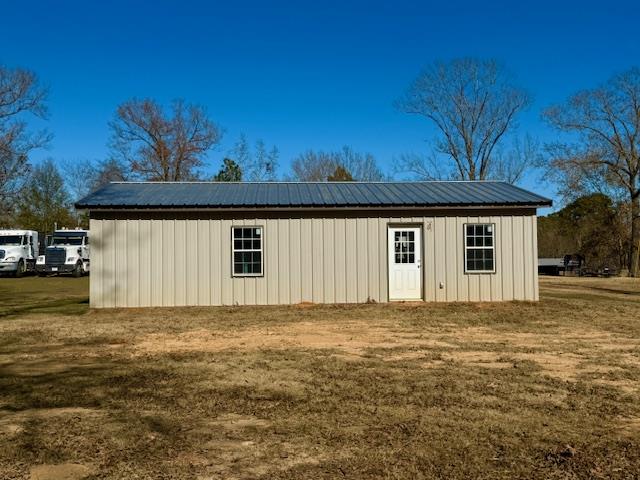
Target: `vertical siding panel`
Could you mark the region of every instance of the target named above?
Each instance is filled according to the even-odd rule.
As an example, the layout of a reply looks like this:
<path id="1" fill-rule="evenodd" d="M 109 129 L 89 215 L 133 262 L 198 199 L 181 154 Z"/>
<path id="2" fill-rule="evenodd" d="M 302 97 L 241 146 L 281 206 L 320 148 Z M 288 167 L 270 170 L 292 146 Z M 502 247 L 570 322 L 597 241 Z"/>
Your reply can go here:
<path id="1" fill-rule="evenodd" d="M 160 258 L 163 268 L 163 287 L 162 304 L 165 306 L 175 306 L 175 295 L 176 291 L 175 286 L 175 251 L 176 247 L 175 242 L 175 221 L 171 219 L 162 220 L 163 224 L 163 235 L 162 252 Z"/>
<path id="2" fill-rule="evenodd" d="M 358 301 L 358 287 L 357 258 L 356 254 L 357 246 L 357 232 L 356 219 L 352 218 L 345 218 L 345 228 L 346 234 L 345 238 L 346 250 L 346 301 L 349 303 L 354 303 Z"/>
<path id="3" fill-rule="evenodd" d="M 127 289 L 126 296 L 126 306 L 131 307 L 140 307 L 139 289 L 140 285 L 140 255 L 139 242 L 140 236 L 139 223 L 138 219 L 126 220 L 125 244 L 126 260 Z"/>
<path id="4" fill-rule="evenodd" d="M 223 305 L 222 290 L 223 276 L 221 259 L 222 261 L 222 251 L 221 228 L 222 224 L 221 220 L 216 219 L 209 222 L 210 237 L 208 247 L 211 251 L 210 257 L 211 265 L 210 277 L 211 281 L 210 291 L 211 299 L 211 303 L 214 305 Z"/>
<path id="5" fill-rule="evenodd" d="M 479 274 L 480 286 L 480 301 L 491 301 L 491 278 L 494 274 Z M 486 224 L 490 223 L 491 221 L 490 217 L 479 217 L 479 223 Z"/>
<path id="6" fill-rule="evenodd" d="M 105 289 L 103 295 L 105 307 L 116 307 L 116 289 L 117 273 L 115 269 L 116 235 L 116 224 L 115 220 L 103 220 L 103 248 L 104 252 L 103 269 L 103 285 Z"/>
<path id="7" fill-rule="evenodd" d="M 103 296 L 104 288 L 103 283 L 104 235 L 102 227 L 103 220 L 90 219 L 89 223 L 91 235 L 90 242 L 91 255 L 90 262 L 90 276 L 89 280 L 90 286 L 90 308 L 100 308 L 105 306 Z"/>
<path id="8" fill-rule="evenodd" d="M 513 249 L 513 217 L 509 216 L 503 216 L 501 219 L 501 235 L 500 233 L 501 242 L 500 249 L 501 247 L 502 285 L 502 294 L 504 300 L 514 300 L 514 281 L 513 276 L 514 272 Z"/>
<path id="9" fill-rule="evenodd" d="M 455 238 L 456 249 L 458 253 L 457 266 L 458 277 L 457 279 L 458 301 L 469 301 L 470 297 L 469 292 L 469 275 L 465 273 L 465 233 L 464 235 L 465 229 L 466 217 L 456 217 L 455 220 L 456 229 Z"/>
<path id="10" fill-rule="evenodd" d="M 198 273 L 197 292 L 197 304 L 201 306 L 211 305 L 211 254 L 215 254 L 215 250 L 210 239 L 210 230 L 209 221 L 200 219 L 197 222 L 197 269 Z"/>
<path id="11" fill-rule="evenodd" d="M 513 245 L 512 254 L 513 252 L 513 273 L 514 299 L 519 300 L 524 300 L 524 248 L 523 231 L 524 229 L 522 216 L 514 216 L 512 225 Z"/>
<path id="12" fill-rule="evenodd" d="M 107 248 L 109 253 L 106 265 L 106 270 L 109 276 L 108 285 L 110 293 L 109 298 L 109 304 L 113 307 L 117 307 L 118 303 L 117 299 L 119 286 L 119 278 L 120 273 L 117 268 L 117 264 L 119 247 L 117 224 L 117 220 L 108 220 L 109 230 L 108 230 L 111 240 L 108 244 Z"/>
<path id="13" fill-rule="evenodd" d="M 234 278 L 232 274 L 232 258 L 231 237 L 232 233 L 231 229 L 232 223 L 230 220 L 224 219 L 220 221 L 220 261 L 221 275 L 220 279 L 221 295 L 221 303 L 224 305 L 233 305 L 234 299 Z"/>
<path id="14" fill-rule="evenodd" d="M 368 268 L 368 298 L 377 302 L 380 301 L 379 284 L 380 286 L 379 274 L 380 268 L 378 227 L 377 218 L 371 217 L 367 219 L 367 226 Z"/>
<path id="15" fill-rule="evenodd" d="M 324 298 L 323 285 L 323 234 L 322 229 L 323 225 L 321 219 L 313 218 L 312 221 L 312 245 L 313 257 L 312 261 L 313 265 L 313 281 L 312 290 L 313 302 L 321 304 Z"/>
<path id="16" fill-rule="evenodd" d="M 255 279 L 255 288 L 256 304 L 261 305 L 268 305 L 267 279 L 267 273 L 270 265 L 267 256 L 267 246 L 269 242 L 267 231 L 267 223 L 266 219 L 256 219 L 256 226 L 262 226 L 263 230 L 263 275 Z"/>
<path id="17" fill-rule="evenodd" d="M 187 247 L 186 234 L 186 220 L 175 220 L 174 243 L 173 255 L 175 259 L 174 283 L 175 287 L 175 306 L 182 306 L 186 305 L 187 275 L 187 266 L 186 251 Z"/>
<path id="18" fill-rule="evenodd" d="M 115 307 L 127 307 L 128 273 L 128 265 L 126 265 L 127 237 L 127 220 L 116 220 L 116 239 L 114 253 L 112 256 L 112 268 L 115 275 L 116 294 L 115 299 Z"/>
<path id="19" fill-rule="evenodd" d="M 290 235 L 289 220 L 288 218 L 283 218 L 278 221 L 278 296 L 280 304 L 290 304 L 290 270 L 291 268 L 289 239 Z"/>
<path id="20" fill-rule="evenodd" d="M 445 217 L 436 217 L 434 222 L 435 228 L 435 242 L 434 246 L 435 250 L 434 254 L 436 261 L 436 276 L 434 284 L 436 301 L 441 302 L 446 300 L 446 291 L 440 288 L 440 284 L 442 281 L 446 290 L 447 286 L 446 269 L 447 269 L 446 246 L 446 221 Z"/>
<path id="21" fill-rule="evenodd" d="M 103 274 L 102 278 L 104 291 L 103 294 L 104 303 L 107 308 L 115 307 L 115 285 L 117 274 L 114 270 L 115 260 L 114 261 L 116 236 L 115 229 L 115 220 L 102 220 L 103 238 L 103 266 L 102 270 Z"/>
<path id="22" fill-rule="evenodd" d="M 368 272 L 367 229 L 367 218 L 357 218 L 356 223 L 356 244 L 354 253 L 357 258 L 357 275 L 358 279 L 357 298 L 357 302 L 366 302 L 368 294 Z"/>
<path id="23" fill-rule="evenodd" d="M 524 259 L 524 298 L 527 300 L 535 300 L 535 295 L 533 282 L 534 278 L 534 269 L 532 263 L 534 258 L 533 245 L 532 220 L 532 216 L 525 216 L 523 219 L 523 239 L 524 247 L 523 245 Z"/>
<path id="24" fill-rule="evenodd" d="M 163 224 L 162 220 L 151 220 L 152 247 L 151 254 L 151 302 L 153 306 L 162 306 L 163 290 L 163 259 L 162 255 L 163 233 Z"/>
<path id="25" fill-rule="evenodd" d="M 184 247 L 185 253 L 186 283 L 186 304 L 190 306 L 198 305 L 199 286 L 200 282 L 199 267 L 200 262 L 199 253 L 198 220 L 194 219 L 186 220 L 186 235 Z"/>
<path id="26" fill-rule="evenodd" d="M 265 259 L 268 264 L 268 270 L 266 271 L 267 279 L 268 296 L 267 301 L 268 304 L 277 304 L 279 299 L 278 286 L 279 264 L 278 251 L 279 235 L 277 219 L 267 219 L 267 231 L 265 235 L 265 241 L 267 249 L 267 255 Z"/>
<path id="27" fill-rule="evenodd" d="M 335 282 L 335 301 L 338 303 L 346 303 L 347 299 L 347 284 L 346 261 L 346 247 L 345 243 L 346 231 L 346 224 L 344 218 L 336 218 L 334 225 L 334 260 Z"/>
<path id="28" fill-rule="evenodd" d="M 377 222 L 378 222 L 379 263 L 380 297 L 381 302 L 389 302 L 388 287 L 389 283 L 388 274 L 388 264 L 389 260 L 388 255 L 388 228 L 389 218 L 379 218 Z"/>
<path id="29" fill-rule="evenodd" d="M 533 260 L 533 272 L 534 294 L 534 300 L 537 301 L 539 300 L 539 291 L 538 264 L 538 251 L 537 228 L 537 217 L 535 214 L 532 218 L 532 222 L 533 250 L 532 254 Z"/>
<path id="30" fill-rule="evenodd" d="M 495 274 L 491 275 L 490 279 L 491 299 L 493 301 L 500 301 L 503 299 L 502 286 L 503 282 L 502 278 L 503 274 L 502 257 L 501 251 L 502 247 L 501 243 L 502 233 L 501 217 L 492 216 L 489 221 L 495 225 L 494 238 L 494 248 L 495 270 Z"/>
<path id="31" fill-rule="evenodd" d="M 459 257 L 457 248 L 456 219 L 455 217 L 445 217 L 445 225 L 446 231 L 445 238 L 446 278 L 445 290 L 447 301 L 456 301 L 458 298 L 458 257 Z"/>
<path id="32" fill-rule="evenodd" d="M 288 286 L 290 298 L 290 303 L 297 304 L 301 302 L 301 247 L 300 243 L 301 233 L 301 220 L 298 218 L 294 218 L 289 220 L 289 272 L 289 284 Z"/>
<path id="33" fill-rule="evenodd" d="M 140 293 L 140 306 L 146 307 L 151 305 L 151 284 L 152 280 L 151 269 L 151 251 L 152 247 L 151 220 L 139 220 L 139 232 L 140 278 L 140 283 L 139 287 Z"/>
<path id="34" fill-rule="evenodd" d="M 107 266 L 107 268 L 110 273 L 111 296 L 110 301 L 111 306 L 115 307 L 119 307 L 119 296 L 122 285 L 119 276 L 122 273 L 117 270 L 118 251 L 120 247 L 119 234 L 119 220 L 109 220 L 110 228 L 109 232 L 111 236 L 112 240 L 108 245 L 109 251 Z"/>
<path id="35" fill-rule="evenodd" d="M 312 223 L 310 218 L 303 218 L 301 221 L 301 272 L 302 302 L 313 302 L 313 259 L 314 253 L 312 235 Z"/>
<path id="36" fill-rule="evenodd" d="M 323 219 L 323 235 L 322 239 L 323 245 L 323 287 L 324 297 L 323 301 L 326 303 L 335 303 L 335 266 L 334 237 L 334 218 Z"/>
<path id="37" fill-rule="evenodd" d="M 425 301 L 436 301 L 436 291 L 437 287 L 436 280 L 437 276 L 436 243 L 437 229 L 435 217 L 425 217 L 423 220 L 424 224 L 423 239 L 423 259 L 422 263 L 424 288 L 424 297 Z"/>

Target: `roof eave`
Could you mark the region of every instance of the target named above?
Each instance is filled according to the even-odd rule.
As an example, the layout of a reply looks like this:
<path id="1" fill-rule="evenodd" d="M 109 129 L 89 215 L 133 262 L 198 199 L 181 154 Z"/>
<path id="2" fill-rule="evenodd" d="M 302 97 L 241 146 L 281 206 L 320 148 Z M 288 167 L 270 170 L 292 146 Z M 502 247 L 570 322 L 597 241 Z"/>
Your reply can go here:
<path id="1" fill-rule="evenodd" d="M 219 211 L 223 212 L 236 211 L 309 211 L 332 210 L 398 210 L 461 209 L 486 209 L 509 208 L 543 208 L 552 206 L 550 199 L 547 203 L 532 203 L 528 202 L 493 204 L 439 204 L 417 205 L 325 205 L 271 206 L 207 206 L 185 205 L 170 205 L 166 206 L 156 205 L 87 205 L 75 204 L 76 209 L 94 211 L 184 211 L 188 210 L 197 211 Z"/>

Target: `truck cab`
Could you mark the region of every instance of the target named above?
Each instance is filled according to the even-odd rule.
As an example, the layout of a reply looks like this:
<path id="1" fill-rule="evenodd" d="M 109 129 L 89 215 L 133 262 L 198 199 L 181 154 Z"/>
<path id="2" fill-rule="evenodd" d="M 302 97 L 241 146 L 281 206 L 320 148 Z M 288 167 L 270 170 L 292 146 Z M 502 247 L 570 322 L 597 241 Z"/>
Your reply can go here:
<path id="1" fill-rule="evenodd" d="M 0 230 L 0 274 L 10 274 L 19 277 L 30 271 L 34 272 L 37 255 L 39 251 L 38 232 L 26 230 Z"/>
<path id="2" fill-rule="evenodd" d="M 90 251 L 89 240 L 89 231 L 81 229 L 64 229 L 57 230 L 51 235 L 47 235 L 47 245 L 44 255 L 38 256 L 36 264 L 36 270 L 40 275 L 69 273 L 77 277 L 88 274 L 90 270 L 90 266 L 89 255 Z"/>

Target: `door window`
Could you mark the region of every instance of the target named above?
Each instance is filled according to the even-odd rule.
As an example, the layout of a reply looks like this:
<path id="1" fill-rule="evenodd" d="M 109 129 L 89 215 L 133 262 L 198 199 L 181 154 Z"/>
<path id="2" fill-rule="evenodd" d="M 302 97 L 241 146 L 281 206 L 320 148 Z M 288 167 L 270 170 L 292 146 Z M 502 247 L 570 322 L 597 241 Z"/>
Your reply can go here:
<path id="1" fill-rule="evenodd" d="M 415 263 L 415 231 L 394 231 L 394 261 L 396 264 L 409 263 Z"/>

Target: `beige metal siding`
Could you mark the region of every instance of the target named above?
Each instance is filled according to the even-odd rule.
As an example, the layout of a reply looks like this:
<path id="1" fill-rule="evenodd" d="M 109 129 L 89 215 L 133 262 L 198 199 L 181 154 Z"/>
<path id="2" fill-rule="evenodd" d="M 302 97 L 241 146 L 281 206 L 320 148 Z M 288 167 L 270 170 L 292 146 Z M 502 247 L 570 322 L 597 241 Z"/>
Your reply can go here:
<path id="1" fill-rule="evenodd" d="M 427 301 L 471 301 L 538 300 L 536 218 L 534 214 L 505 214 L 486 216 L 445 215 L 401 217 L 368 216 L 257 218 L 211 218 L 166 214 L 161 217 L 129 215 L 126 219 L 91 218 L 92 244 L 91 303 L 92 307 L 128 307 L 149 306 L 287 304 L 305 302 L 327 303 L 388 302 L 387 229 L 389 225 L 408 224 L 421 226 L 423 234 L 423 298 Z M 258 225 L 264 228 L 264 277 L 232 277 L 231 225 Z M 464 269 L 464 227 L 466 223 L 495 223 L 495 246 L 496 272 L 489 274 L 465 274 Z"/>

